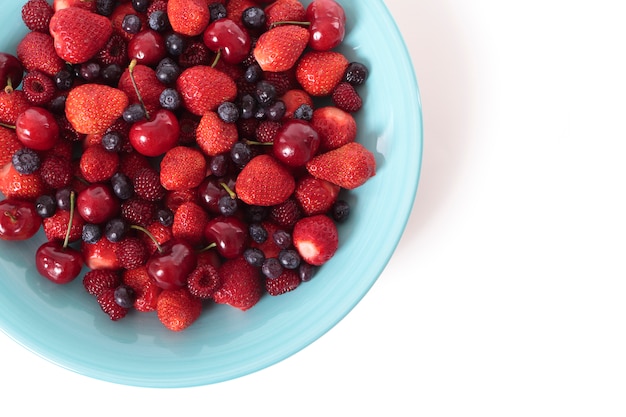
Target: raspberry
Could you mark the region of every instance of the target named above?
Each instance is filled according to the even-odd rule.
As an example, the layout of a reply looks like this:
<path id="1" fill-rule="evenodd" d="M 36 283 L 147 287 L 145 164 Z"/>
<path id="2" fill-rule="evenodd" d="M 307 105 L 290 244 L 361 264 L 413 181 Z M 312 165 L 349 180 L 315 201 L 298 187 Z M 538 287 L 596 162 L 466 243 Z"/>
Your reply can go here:
<path id="1" fill-rule="evenodd" d="M 188 277 L 187 286 L 190 293 L 195 296 L 204 299 L 208 299 L 212 297 L 214 293 L 221 285 L 221 280 L 216 268 L 212 265 L 208 264 L 204 264 L 197 267 Z"/>
<path id="2" fill-rule="evenodd" d="M 123 269 L 134 269 L 140 267 L 147 261 L 149 254 L 144 242 L 140 238 L 132 237 L 126 237 L 115 246 L 115 253 Z"/>
<path id="3" fill-rule="evenodd" d="M 148 201 L 158 201 L 165 197 L 166 191 L 161 184 L 159 172 L 151 168 L 143 168 L 136 173 L 133 179 L 133 185 L 136 195 Z"/>
<path id="4" fill-rule="evenodd" d="M 155 203 L 139 198 L 131 198 L 131 199 L 124 201 L 121 206 L 121 217 L 130 224 L 142 226 L 146 226 L 153 221 L 157 208 Z"/>
<path id="5" fill-rule="evenodd" d="M 166 12 L 167 10 L 167 1 L 165 0 L 154 0 L 148 7 L 146 13 L 146 15 L 150 16 L 153 12 L 157 11 L 161 11 Z"/>
<path id="6" fill-rule="evenodd" d="M 55 10 L 50 6 L 46 0 L 28 0 L 22 8 L 21 12 L 23 21 L 28 28 L 32 31 L 47 33 L 48 31 L 50 20 Z"/>
<path id="7" fill-rule="evenodd" d="M 130 309 L 120 306 L 115 300 L 115 288 L 108 288 L 101 292 L 97 297 L 97 301 L 103 311 L 108 315 L 111 320 L 116 321 L 121 319 L 125 317 L 129 310 Z"/>
<path id="8" fill-rule="evenodd" d="M 60 137 L 64 138 L 67 142 L 77 142 L 83 140 L 86 135 L 78 133 L 68 120 L 65 115 L 57 118 L 57 122 L 59 126 Z"/>
<path id="9" fill-rule="evenodd" d="M 55 85 L 53 80 L 41 71 L 37 70 L 29 71 L 23 78 L 22 87 L 28 101 L 35 106 L 41 106 L 49 103 L 54 96 L 55 92 Z"/>
<path id="10" fill-rule="evenodd" d="M 277 72 L 270 72 L 268 71 L 264 72 L 263 77 L 264 80 L 269 82 L 275 87 L 277 96 L 281 96 L 291 89 L 297 88 L 297 82 L 295 77 L 295 73 L 292 69 L 287 71 Z"/>
<path id="11" fill-rule="evenodd" d="M 120 67 L 124 67 L 128 65 L 127 45 L 125 40 L 121 35 L 114 33 L 110 38 L 102 49 L 98 52 L 94 58 L 104 67 L 108 65 L 115 64 L 119 65 Z"/>
<path id="12" fill-rule="evenodd" d="M 53 154 L 48 154 L 43 160 L 40 169 L 40 174 L 44 182 L 52 189 L 58 189 L 66 187 L 70 185 L 73 177 L 72 165 L 69 159 Z"/>
<path id="13" fill-rule="evenodd" d="M 179 65 L 184 68 L 187 68 L 200 65 L 210 65 L 211 61 L 212 53 L 204 43 L 200 41 L 194 41 L 186 45 L 182 53 L 178 59 Z"/>
<path id="14" fill-rule="evenodd" d="M 180 144 L 185 145 L 195 144 L 196 140 L 196 131 L 199 124 L 199 117 L 192 114 L 186 111 L 179 119 L 180 131 L 180 135 L 179 140 Z"/>
<path id="15" fill-rule="evenodd" d="M 83 285 L 86 291 L 90 294 L 97 297 L 105 290 L 110 289 L 115 289 L 121 282 L 121 276 L 117 270 L 101 269 L 99 270 L 91 270 L 84 275 L 83 280 Z"/>
<path id="16" fill-rule="evenodd" d="M 359 110 L 362 106 L 362 100 L 359 94 L 351 84 L 347 82 L 342 82 L 337 85 L 333 91 L 331 97 L 336 107 L 349 113 L 353 113 Z"/>

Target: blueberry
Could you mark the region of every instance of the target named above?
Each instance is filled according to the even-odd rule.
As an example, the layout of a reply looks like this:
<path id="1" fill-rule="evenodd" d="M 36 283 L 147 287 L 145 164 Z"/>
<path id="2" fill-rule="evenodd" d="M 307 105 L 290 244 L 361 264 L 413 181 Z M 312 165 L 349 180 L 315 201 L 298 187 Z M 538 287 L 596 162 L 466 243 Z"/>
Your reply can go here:
<path id="1" fill-rule="evenodd" d="M 165 227 L 169 227 L 173 224 L 174 216 L 173 212 L 169 209 L 165 208 L 162 208 L 157 211 L 157 218 L 160 223 Z"/>
<path id="2" fill-rule="evenodd" d="M 366 80 L 368 75 L 368 71 L 367 67 L 363 64 L 358 62 L 351 62 L 347 68 L 344 75 L 343 80 L 355 86 L 362 85 Z"/>
<path id="3" fill-rule="evenodd" d="M 298 268 L 298 271 L 300 278 L 302 282 L 307 282 L 311 280 L 317 270 L 317 267 L 313 265 L 309 264 L 305 262 L 301 262 Z"/>
<path id="4" fill-rule="evenodd" d="M 241 117 L 244 119 L 248 119 L 253 118 L 256 112 L 256 99 L 252 95 L 248 94 L 244 94 L 241 99 Z"/>
<path id="5" fill-rule="evenodd" d="M 262 250 L 258 248 L 247 248 L 243 254 L 244 259 L 251 265 L 255 267 L 262 267 L 265 260 L 265 256 Z"/>
<path id="6" fill-rule="evenodd" d="M 86 81 L 93 81 L 97 80 L 100 76 L 101 69 L 100 65 L 96 62 L 90 61 L 91 62 L 82 63 L 79 68 L 79 73 L 81 77 Z"/>
<path id="7" fill-rule="evenodd" d="M 132 308 L 136 298 L 136 294 L 132 287 L 127 285 L 123 284 L 117 287 L 114 291 L 114 299 L 116 303 L 121 307 L 126 308 Z"/>
<path id="8" fill-rule="evenodd" d="M 140 19 L 137 15 L 133 14 L 127 14 L 123 19 L 121 25 L 122 29 L 126 32 L 130 34 L 136 34 L 140 32 L 142 24 Z"/>
<path id="9" fill-rule="evenodd" d="M 99 225 L 90 223 L 83 224 L 82 233 L 82 240 L 86 243 L 90 244 L 94 244 L 98 242 L 102 236 L 102 232 Z"/>
<path id="10" fill-rule="evenodd" d="M 246 68 L 244 75 L 244 78 L 247 82 L 252 83 L 256 83 L 261 77 L 263 72 L 259 64 L 255 63 Z"/>
<path id="11" fill-rule="evenodd" d="M 338 222 L 342 222 L 346 220 L 349 216 L 350 212 L 350 207 L 349 203 L 344 200 L 337 200 L 331 208 L 331 215 L 334 220 Z"/>
<path id="12" fill-rule="evenodd" d="M 64 68 L 55 74 L 54 78 L 54 82 L 56 86 L 59 90 L 63 90 L 63 91 L 71 89 L 74 82 L 74 73 L 68 69 Z"/>
<path id="13" fill-rule="evenodd" d="M 277 258 L 266 258 L 261 267 L 262 272 L 266 277 L 270 279 L 274 279 L 281 275 L 283 271 L 283 267 L 280 262 Z"/>
<path id="14" fill-rule="evenodd" d="M 182 54 L 184 47 L 184 38 L 180 35 L 176 33 L 171 33 L 165 36 L 165 41 L 166 49 L 168 53 L 172 56 L 178 56 Z"/>
<path id="15" fill-rule="evenodd" d="M 48 109 L 52 112 L 56 114 L 64 114 L 65 112 L 66 95 L 59 95 L 55 97 L 48 103 Z"/>
<path id="16" fill-rule="evenodd" d="M 242 167 L 246 165 L 252 158 L 252 151 L 249 145 L 244 142 L 239 141 L 232 146 L 230 154 L 233 161 L 237 166 Z"/>
<path id="17" fill-rule="evenodd" d="M 277 94 L 276 89 L 273 84 L 265 80 L 261 80 L 256 83 L 255 93 L 257 101 L 260 105 L 264 106 L 268 105 L 275 99 Z"/>
<path id="18" fill-rule="evenodd" d="M 69 188 L 63 188 L 58 190 L 55 194 L 57 209 L 69 211 L 71 207 L 71 194 L 72 190 Z"/>
<path id="19" fill-rule="evenodd" d="M 36 210 L 39 216 L 43 218 L 47 218 L 52 216 L 56 211 L 56 199 L 49 195 L 41 195 L 36 199 L 35 204 Z"/>
<path id="20" fill-rule="evenodd" d="M 111 180 L 111 184 L 114 194 L 119 198 L 123 200 L 127 200 L 133 196 L 133 187 L 131 179 L 123 173 L 118 172 L 112 176 Z"/>
<path id="21" fill-rule="evenodd" d="M 292 237 L 290 233 L 285 230 L 280 229 L 276 231 L 275 231 L 272 237 L 274 242 L 278 247 L 282 249 L 286 249 L 290 247 L 292 243 Z"/>
<path id="22" fill-rule="evenodd" d="M 309 105 L 305 103 L 305 104 L 300 105 L 294 112 L 293 118 L 298 119 L 299 119 L 307 121 L 311 120 L 313 116 L 313 108 Z"/>
<path id="23" fill-rule="evenodd" d="M 151 0 L 132 0 L 131 3 L 134 10 L 140 13 L 145 13 L 147 10 L 151 2 Z"/>
<path id="24" fill-rule="evenodd" d="M 209 5 L 210 17 L 210 21 L 212 22 L 227 17 L 227 11 L 224 5 L 216 2 L 217 3 L 212 3 Z"/>
<path id="25" fill-rule="evenodd" d="M 181 98 L 179 94 L 175 89 L 171 88 L 167 88 L 162 91 L 160 98 L 160 105 L 165 109 L 175 111 L 180 107 L 181 103 Z"/>
<path id="26" fill-rule="evenodd" d="M 249 205 L 251 206 L 247 206 L 245 210 L 247 219 L 251 223 L 257 223 L 261 222 L 266 219 L 269 211 L 268 207 L 253 205 Z"/>
<path id="27" fill-rule="evenodd" d="M 138 103 L 135 103 L 128 106 L 123 112 L 122 116 L 123 120 L 129 123 L 134 123 L 144 118 L 145 118 L 146 114 L 144 109 L 142 105 Z"/>
<path id="28" fill-rule="evenodd" d="M 229 195 L 225 195 L 219 198 L 218 207 L 222 215 L 226 216 L 230 216 L 234 215 L 238 208 L 237 199 L 233 198 Z"/>
<path id="29" fill-rule="evenodd" d="M 220 104 L 217 110 L 218 115 L 221 120 L 227 123 L 235 123 L 239 118 L 239 109 L 234 103 L 230 102 L 225 102 Z"/>
<path id="30" fill-rule="evenodd" d="M 252 240 L 257 243 L 262 243 L 266 241 L 268 237 L 268 232 L 262 224 L 258 223 L 253 223 L 249 225 L 249 234 Z"/>
<path id="31" fill-rule="evenodd" d="M 114 243 L 118 242 L 122 240 L 126 234 L 128 230 L 128 226 L 124 220 L 120 218 L 115 218 L 108 221 L 105 226 L 104 235 L 110 242 Z"/>
<path id="32" fill-rule="evenodd" d="M 301 259 L 299 254 L 296 250 L 292 249 L 288 249 L 279 251 L 278 259 L 283 267 L 287 269 L 297 269 L 301 263 Z"/>
<path id="33" fill-rule="evenodd" d="M 273 121 L 280 121 L 284 116 L 286 112 L 286 107 L 285 103 L 281 100 L 276 100 L 267 108 L 266 112 L 266 116 L 268 120 Z"/>
<path id="34" fill-rule="evenodd" d="M 219 154 L 209 158 L 209 168 L 212 174 L 217 177 L 222 177 L 226 175 L 228 171 L 229 167 L 227 156 L 224 154 Z"/>
<path id="35" fill-rule="evenodd" d="M 122 149 L 123 139 L 122 135 L 118 132 L 112 131 L 104 134 L 101 140 L 101 143 L 104 149 L 111 152 L 118 152 Z"/>
<path id="36" fill-rule="evenodd" d="M 264 11 L 259 7 L 251 7 L 244 10 L 241 18 L 243 23 L 247 28 L 254 29 L 259 29 L 263 28 L 266 22 L 266 16 Z"/>
<path id="37" fill-rule="evenodd" d="M 179 65 L 171 58 L 165 58 L 160 61 L 156 68 L 156 75 L 158 80 L 164 84 L 170 84 L 174 83 L 179 76 L 181 72 Z"/>
<path id="38" fill-rule="evenodd" d="M 38 154 L 33 150 L 29 148 L 21 148 L 14 153 L 12 157 L 12 163 L 16 171 L 21 174 L 31 174 L 39 169 L 41 164 L 41 160 Z"/>
<path id="39" fill-rule="evenodd" d="M 169 21 L 167 15 L 164 11 L 160 10 L 156 10 L 149 15 L 148 22 L 150 28 L 158 32 L 162 32 L 169 27 Z"/>
<path id="40" fill-rule="evenodd" d="M 101 76 L 104 83 L 110 86 L 117 87 L 122 74 L 123 70 L 120 65 L 116 64 L 111 64 L 101 69 Z"/>
<path id="41" fill-rule="evenodd" d="M 116 0 L 97 0 L 96 5 L 96 13 L 97 13 L 103 16 L 110 16 L 113 12 L 117 3 Z"/>

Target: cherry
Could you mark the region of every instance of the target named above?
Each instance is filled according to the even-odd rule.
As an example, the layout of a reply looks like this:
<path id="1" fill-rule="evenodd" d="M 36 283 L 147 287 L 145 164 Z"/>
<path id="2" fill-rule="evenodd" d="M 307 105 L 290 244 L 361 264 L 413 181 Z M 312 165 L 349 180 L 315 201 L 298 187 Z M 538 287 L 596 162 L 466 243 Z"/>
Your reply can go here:
<path id="1" fill-rule="evenodd" d="M 20 61 L 14 56 L 4 52 L 0 52 L 0 87 L 17 88 L 21 82 L 23 77 L 24 69 Z"/>
<path id="2" fill-rule="evenodd" d="M 128 44 L 128 56 L 131 60 L 136 59 L 138 63 L 149 66 L 154 66 L 160 62 L 167 54 L 167 50 L 164 37 L 156 31 L 149 29 L 140 32 L 132 37 Z"/>
<path id="3" fill-rule="evenodd" d="M 176 115 L 170 111 L 162 109 L 152 114 L 149 120 L 141 120 L 134 123 L 131 127 L 128 135 L 130 143 L 135 150 L 144 156 L 153 157 L 162 155 L 177 144 L 180 131 L 180 127 Z"/>
<path id="4" fill-rule="evenodd" d="M 306 15 L 306 20 L 310 22 L 309 30 L 310 34 L 309 45 L 312 49 L 320 51 L 327 51 L 337 46 L 343 41 L 345 34 L 346 17 L 345 12 L 341 5 L 334 0 L 315 0 L 307 6 Z"/>
<path id="5" fill-rule="evenodd" d="M 27 201 L 12 199 L 0 200 L 0 239 L 7 240 L 25 240 L 35 235 L 42 223 L 42 219 L 38 214 L 34 203 Z"/>
<path id="6" fill-rule="evenodd" d="M 217 251 L 224 257 L 228 259 L 235 258 L 243 254 L 248 238 L 248 228 L 245 223 L 238 218 L 233 216 L 219 216 L 209 221 L 205 228 L 204 235 L 208 242 L 215 243 Z"/>
<path id="7" fill-rule="evenodd" d="M 82 252 L 69 247 L 64 247 L 62 242 L 58 241 L 48 241 L 43 244 L 37 249 L 35 257 L 36 261 L 36 268 L 41 275 L 58 284 L 64 284 L 69 282 L 78 276 L 81 271 L 83 264 Z"/>
<path id="8" fill-rule="evenodd" d="M 103 184 L 91 184 L 85 188 L 78 194 L 77 201 L 77 211 L 86 222 L 96 224 L 103 223 L 113 218 L 119 213 L 120 207 L 119 201 L 110 187 Z"/>
<path id="9" fill-rule="evenodd" d="M 148 259 L 146 266 L 148 275 L 152 277 L 160 288 L 165 289 L 173 289 L 180 288 L 186 285 L 187 276 L 194 270 L 197 264 L 197 257 L 191 245 L 183 240 L 174 238 L 159 246 L 157 251 Z"/>
<path id="10" fill-rule="evenodd" d="M 198 198 L 202 206 L 209 212 L 215 214 L 221 214 L 218 203 L 219 203 L 219 199 L 229 194 L 223 184 L 232 190 L 235 186 L 235 178 L 231 177 L 225 178 L 217 178 L 213 176 L 209 176 L 204 180 L 197 189 Z"/>
<path id="11" fill-rule="evenodd" d="M 280 161 L 289 166 L 296 167 L 302 166 L 308 162 L 316 153 L 320 142 L 319 135 L 307 121 L 296 119 L 291 119 L 283 124 L 277 133 L 274 140 L 273 147 L 274 156 Z"/>
<path id="12" fill-rule="evenodd" d="M 251 42 L 248 33 L 232 20 L 228 18 L 224 18 L 213 21 L 204 31 L 203 38 L 204 44 L 211 50 L 215 52 L 221 51 L 221 56 L 227 64 L 237 64 L 242 62 L 249 54 L 251 46 Z"/>
<path id="13" fill-rule="evenodd" d="M 60 128 L 53 114 L 49 111 L 40 107 L 30 107 L 18 115 L 16 122 L 16 134 L 19 140 L 27 147 L 37 151 L 43 151 L 51 149 L 56 143 L 59 137 Z"/>

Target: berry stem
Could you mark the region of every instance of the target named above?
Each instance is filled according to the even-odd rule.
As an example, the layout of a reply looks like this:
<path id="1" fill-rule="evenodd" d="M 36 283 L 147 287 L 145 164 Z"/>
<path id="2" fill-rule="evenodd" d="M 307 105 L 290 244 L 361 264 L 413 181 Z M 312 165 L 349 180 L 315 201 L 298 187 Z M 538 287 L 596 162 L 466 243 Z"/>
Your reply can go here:
<path id="1" fill-rule="evenodd" d="M 159 243 L 156 238 L 150 231 L 143 227 L 138 225 L 131 225 L 130 228 L 133 229 L 138 230 L 146 234 L 154 243 L 159 253 L 162 253 L 163 251 L 162 247 Z"/>
<path id="2" fill-rule="evenodd" d="M 212 68 L 215 68 L 219 61 L 221 57 L 222 51 L 222 49 L 219 49 L 214 60 L 213 61 L 211 65 Z"/>
<path id="3" fill-rule="evenodd" d="M 311 25 L 311 22 L 305 21 L 278 21 L 280 22 L 275 22 L 271 24 L 269 29 L 271 29 L 278 26 L 285 25 L 295 25 L 300 26 L 307 27 Z"/>
<path id="4" fill-rule="evenodd" d="M 5 127 L 11 129 L 16 129 L 16 126 L 0 122 L 0 126 Z"/>
<path id="5" fill-rule="evenodd" d="M 69 244 L 69 240 L 71 231 L 71 227 L 72 227 L 75 209 L 75 192 L 71 190 L 70 197 L 70 212 L 69 217 L 68 226 L 63 246 L 64 250 Z"/>
<path id="6" fill-rule="evenodd" d="M 272 146 L 273 144 L 273 142 L 262 142 L 250 140 L 246 139 L 245 142 L 246 144 L 251 145 L 257 145 L 268 146 Z"/>
<path id="7" fill-rule="evenodd" d="M 17 218 L 11 213 L 7 211 L 5 211 L 4 214 L 7 217 L 14 223 L 17 222 Z"/>
<path id="8" fill-rule="evenodd" d="M 226 191 L 232 199 L 236 199 L 237 197 L 236 193 L 226 184 L 226 183 L 222 182 L 220 184 Z"/>
<path id="9" fill-rule="evenodd" d="M 129 73 L 131 81 L 132 84 L 139 101 L 144 111 L 147 120 L 150 120 L 148 112 L 140 92 L 134 76 L 134 70 L 137 64 L 137 59 L 133 59 L 129 65 Z"/>
<path id="10" fill-rule="evenodd" d="M 12 81 L 10 77 L 8 77 L 7 80 L 7 84 L 4 89 L 5 93 L 10 94 L 14 91 L 14 89 L 12 85 Z"/>
<path id="11" fill-rule="evenodd" d="M 216 247 L 217 247 L 217 244 L 214 242 L 201 249 L 197 250 L 197 253 L 201 253 L 207 251 Z"/>

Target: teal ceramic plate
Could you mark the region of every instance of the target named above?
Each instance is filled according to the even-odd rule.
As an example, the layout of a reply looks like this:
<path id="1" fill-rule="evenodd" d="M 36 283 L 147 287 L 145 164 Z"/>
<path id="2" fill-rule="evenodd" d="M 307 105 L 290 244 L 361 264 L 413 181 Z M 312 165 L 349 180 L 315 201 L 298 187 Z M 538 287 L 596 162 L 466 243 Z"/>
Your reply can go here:
<path id="1" fill-rule="evenodd" d="M 348 32 L 341 50 L 351 60 L 364 62 L 370 69 L 370 77 L 361 91 L 366 104 L 358 115 L 359 140 L 377 155 L 378 174 L 359 188 L 344 195 L 353 205 L 350 221 L 340 226 L 340 248 L 333 259 L 321 268 L 313 280 L 303 284 L 295 291 L 278 297 L 266 296 L 248 312 L 242 312 L 227 306 L 211 306 L 196 323 L 182 333 L 169 332 L 159 323 L 155 314 L 134 312 L 118 323 L 110 321 L 91 296 L 83 290 L 80 277 L 68 285 L 59 286 L 39 277 L 34 265 L 34 252 L 44 239 L 42 232 L 30 241 L 16 243 L 0 241 L 0 328 L 15 341 L 36 354 L 69 370 L 94 378 L 121 384 L 149 387 L 181 387 L 211 384 L 243 376 L 274 364 L 296 353 L 322 336 L 350 312 L 374 284 L 391 257 L 405 228 L 415 197 L 420 171 L 423 138 L 420 97 L 413 68 L 403 40 L 393 19 L 382 0 L 368 0 L 366 5 L 358 0 L 342 0 L 348 19 Z M 0 18 L 0 50 L 12 53 L 26 30 L 19 17 L 23 0 L 5 0 Z"/>

